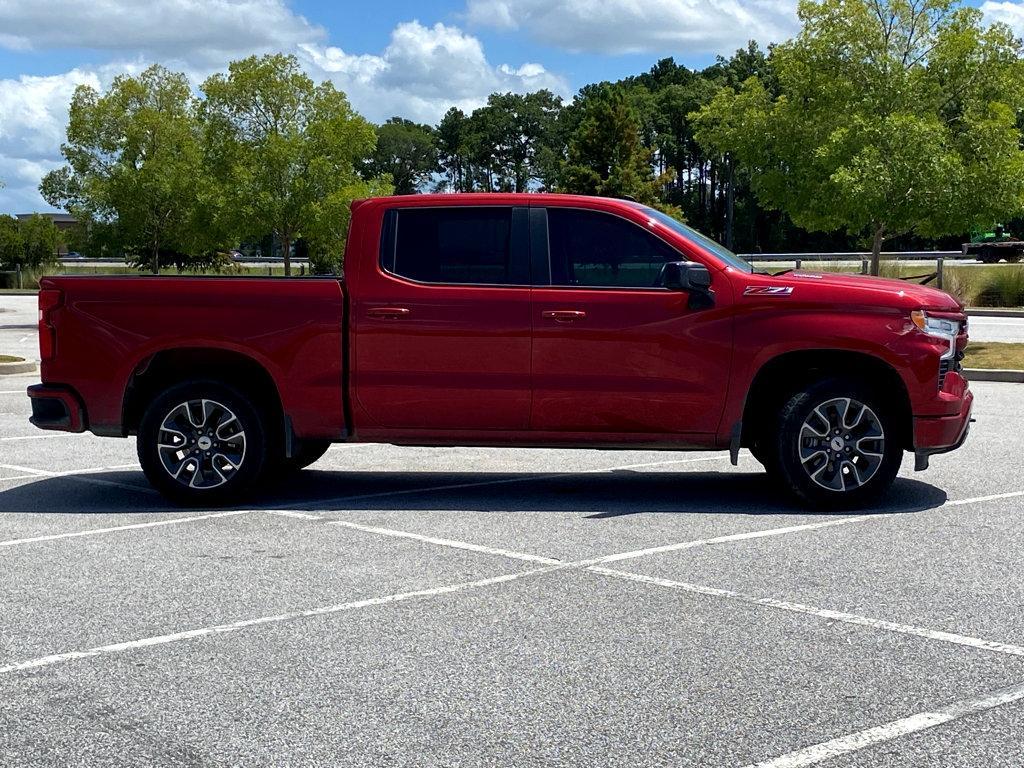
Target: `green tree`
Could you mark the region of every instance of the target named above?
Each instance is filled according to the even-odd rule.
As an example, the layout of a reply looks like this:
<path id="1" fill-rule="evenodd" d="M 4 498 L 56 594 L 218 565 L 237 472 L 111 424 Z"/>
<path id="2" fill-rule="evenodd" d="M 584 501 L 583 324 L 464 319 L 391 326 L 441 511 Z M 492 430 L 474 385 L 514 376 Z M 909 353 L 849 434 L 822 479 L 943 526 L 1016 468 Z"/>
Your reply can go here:
<path id="1" fill-rule="evenodd" d="M 468 119 L 462 110 L 452 106 L 445 114 L 436 129 L 437 146 L 440 166 L 446 177 L 445 186 L 452 191 L 461 192 L 468 191 L 467 183 L 468 175 Z"/>
<path id="2" fill-rule="evenodd" d="M 36 269 L 56 263 L 58 256 L 58 249 L 64 242 L 60 231 L 50 218 L 36 214 L 20 222 L 20 235 L 23 257 L 22 266 Z"/>
<path id="3" fill-rule="evenodd" d="M 797 38 L 773 48 L 769 61 L 778 83 L 777 95 L 756 75 L 735 91 L 725 88 L 697 116 L 699 142 L 710 151 L 732 154 L 750 170 L 752 187 L 763 204 L 785 211 L 798 226 L 825 232 L 841 228 L 866 237 L 872 245 L 872 271 L 877 275 L 881 248 L 886 239 L 912 232 L 931 237 L 967 231 L 973 224 L 1005 218 L 1019 211 L 1024 201 L 1024 161 L 1016 119 L 1024 104 L 1020 43 L 1004 25 L 983 26 L 980 12 L 951 0 L 802 0 L 798 11 L 803 27 Z"/>
<path id="4" fill-rule="evenodd" d="M 519 192 L 527 191 L 534 182 L 541 178 L 545 155 L 562 105 L 561 99 L 545 89 L 527 94 L 497 93 L 490 95 L 486 106 L 474 111 L 470 119 L 474 129 L 471 134 L 476 152 L 471 152 L 488 172 L 488 188 Z"/>
<path id="5" fill-rule="evenodd" d="M 643 125 L 633 100 L 625 87 L 605 85 L 587 96 L 580 113 L 578 125 L 569 137 L 566 161 L 561 168 L 559 188 L 566 192 L 617 197 L 630 197 L 646 204 L 659 203 L 660 181 L 654 175 L 651 150 L 643 144 Z"/>
<path id="6" fill-rule="evenodd" d="M 70 210 L 84 222 L 99 222 L 121 249 L 138 263 L 149 264 L 156 273 L 162 263 L 188 264 L 192 257 L 212 251 L 215 244 L 209 239 L 216 234 L 205 220 L 217 200 L 203 174 L 195 105 L 186 76 L 154 65 L 137 77 L 119 76 L 103 95 L 88 86 L 78 86 L 72 99 L 66 142 L 61 148 L 68 165 L 47 174 L 39 187 L 44 198 L 52 205 Z"/>
<path id="7" fill-rule="evenodd" d="M 10 269 L 23 259 L 24 249 L 18 220 L 12 216 L 4 214 L 0 216 L 0 268 Z"/>
<path id="8" fill-rule="evenodd" d="M 282 244 L 286 274 L 290 274 L 290 247 L 322 213 L 326 201 L 348 200 L 349 191 L 360 188 L 356 164 L 372 154 L 377 137 L 372 125 L 353 111 L 344 94 L 327 81 L 317 85 L 303 73 L 295 56 L 271 55 L 232 62 L 227 74 L 215 74 L 201 86 L 206 98 L 203 108 L 205 150 L 209 168 L 220 184 L 233 230 L 244 233 L 274 232 Z"/>
<path id="9" fill-rule="evenodd" d="M 386 174 L 391 176 L 395 194 L 415 194 L 440 170 L 437 145 L 432 127 L 394 116 L 376 129 L 377 138 L 376 147 L 370 157 L 363 165 L 364 175 L 368 178 L 381 177 Z"/>

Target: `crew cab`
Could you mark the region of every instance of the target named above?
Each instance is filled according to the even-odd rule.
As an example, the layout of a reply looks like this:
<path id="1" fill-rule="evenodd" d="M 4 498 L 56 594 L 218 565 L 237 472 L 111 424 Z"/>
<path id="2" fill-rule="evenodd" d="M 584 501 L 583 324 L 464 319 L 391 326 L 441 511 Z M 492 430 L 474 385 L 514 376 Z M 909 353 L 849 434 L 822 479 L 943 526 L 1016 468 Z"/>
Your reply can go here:
<path id="1" fill-rule="evenodd" d="M 945 292 L 897 280 L 810 272 L 760 273 L 722 246 L 657 210 L 626 200 L 547 194 L 459 194 L 376 198 L 353 202 L 343 278 L 116 276 L 47 277 L 40 284 L 41 384 L 29 387 L 33 424 L 44 429 L 136 438 L 141 465 L 151 484 L 177 503 L 199 505 L 233 503 L 265 479 L 312 464 L 335 442 L 731 451 L 733 462 L 746 446 L 783 488 L 813 509 L 864 506 L 891 486 L 907 450 L 923 470 L 930 455 L 959 447 L 968 432 L 973 397 L 959 363 L 968 338 L 964 307 Z"/>

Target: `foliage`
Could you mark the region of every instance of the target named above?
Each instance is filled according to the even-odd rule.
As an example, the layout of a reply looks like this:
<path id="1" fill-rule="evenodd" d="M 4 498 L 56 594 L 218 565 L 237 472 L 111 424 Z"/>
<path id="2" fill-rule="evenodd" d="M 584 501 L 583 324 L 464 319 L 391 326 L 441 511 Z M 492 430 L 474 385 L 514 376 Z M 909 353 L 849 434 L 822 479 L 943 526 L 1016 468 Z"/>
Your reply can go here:
<path id="1" fill-rule="evenodd" d="M 976 301 L 983 306 L 1018 307 L 1024 306 L 1024 267 L 1012 266 L 999 266 L 985 275 L 976 288 Z"/>
<path id="2" fill-rule="evenodd" d="M 310 230 L 329 228 L 317 218 L 337 215 L 338 204 L 351 199 L 346 191 L 358 189 L 357 163 L 371 154 L 377 138 L 372 125 L 352 110 L 345 96 L 328 81 L 317 85 L 303 73 L 295 56 L 271 55 L 232 62 L 227 74 L 214 74 L 201 86 L 205 96 L 201 112 L 204 123 L 204 148 L 210 174 L 219 182 L 228 228 L 243 235 L 276 234 L 282 244 L 286 274 L 290 274 L 290 249 L 293 242 Z"/>
<path id="3" fill-rule="evenodd" d="M 64 242 L 59 230 L 50 218 L 36 214 L 20 223 L 20 234 L 22 243 L 23 255 L 22 265 L 27 268 L 34 269 L 54 264 L 57 260 L 58 247 Z"/>
<path id="4" fill-rule="evenodd" d="M 560 150 L 558 120 L 562 107 L 561 98 L 545 90 L 526 94 L 492 93 L 486 105 L 473 111 L 469 116 L 453 106 L 438 124 L 436 135 L 439 161 L 446 178 L 443 186 L 454 191 L 502 191 L 525 192 L 553 176 L 552 167 L 558 163 Z"/>
<path id="5" fill-rule="evenodd" d="M 10 269 L 21 260 L 23 253 L 23 247 L 18 220 L 11 215 L 0 215 L 0 269 Z"/>
<path id="6" fill-rule="evenodd" d="M 57 259 L 57 251 L 63 240 L 60 232 L 51 219 L 45 216 L 35 215 L 22 221 L 7 215 L 0 215 L 0 269 L 12 269 L 18 264 L 27 271 L 53 265 Z"/>
<path id="7" fill-rule="evenodd" d="M 885 239 L 912 232 L 931 237 L 960 232 L 1019 208 L 1024 200 L 1024 160 L 1015 118 L 1024 104 L 1020 44 L 1004 26 L 983 27 L 978 10 L 958 6 L 953 0 L 802 0 L 798 11 L 804 27 L 798 37 L 774 48 L 769 61 L 778 83 L 777 95 L 756 75 L 735 90 L 723 89 L 699 112 L 697 138 L 703 147 L 734 155 L 750 171 L 753 188 L 762 204 L 786 211 L 800 227 L 824 231 L 841 228 L 868 237 L 874 251 L 873 272 L 878 271 L 878 254 Z"/>
<path id="8" fill-rule="evenodd" d="M 376 147 L 368 160 L 362 166 L 364 176 L 369 179 L 381 178 L 386 175 L 391 178 L 395 194 L 415 194 L 441 169 L 438 163 L 438 152 L 432 127 L 394 116 L 376 129 L 377 138 Z"/>
<path id="9" fill-rule="evenodd" d="M 133 262 L 150 265 L 155 272 L 161 264 L 188 262 L 215 249 L 217 230 L 208 226 L 209 212 L 219 200 L 202 172 L 202 159 L 195 105 L 186 76 L 154 65 L 137 77 L 119 76 L 103 96 L 88 86 L 78 86 L 72 99 L 66 141 L 61 150 L 68 164 L 44 176 L 40 191 L 51 205 L 67 208 L 89 227 L 95 222 L 104 233 L 108 250 L 125 253 Z"/>
<path id="10" fill-rule="evenodd" d="M 582 109 L 578 125 L 569 137 L 566 161 L 560 172 L 559 189 L 568 192 L 616 197 L 629 197 L 643 203 L 651 204 L 659 202 L 659 180 L 655 178 L 652 165 L 652 153 L 643 142 L 640 116 L 626 89 L 615 86 L 605 86 L 597 93 L 587 99 Z"/>

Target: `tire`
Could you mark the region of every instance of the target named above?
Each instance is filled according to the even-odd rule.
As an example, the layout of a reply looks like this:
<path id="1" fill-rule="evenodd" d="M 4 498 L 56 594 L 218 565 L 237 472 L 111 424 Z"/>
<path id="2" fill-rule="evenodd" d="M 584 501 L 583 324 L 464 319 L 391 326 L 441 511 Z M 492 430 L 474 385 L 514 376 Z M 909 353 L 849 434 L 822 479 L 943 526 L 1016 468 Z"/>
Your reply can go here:
<path id="1" fill-rule="evenodd" d="M 277 463 L 278 474 L 285 475 L 300 471 L 319 460 L 328 450 L 333 442 L 326 440 L 303 440 L 297 442 L 293 450 L 293 457 L 281 457 Z"/>
<path id="2" fill-rule="evenodd" d="M 901 465 L 902 453 L 894 408 L 883 398 L 860 382 L 829 379 L 814 383 L 794 394 L 786 401 L 775 423 L 774 435 L 765 436 L 763 445 L 769 449 L 765 464 L 769 473 L 778 480 L 786 491 L 804 505 L 817 510 L 851 509 L 866 506 L 889 489 Z"/>
<path id="3" fill-rule="evenodd" d="M 219 381 L 191 380 L 169 387 L 153 400 L 143 415 L 137 437 L 137 447 L 140 463 L 149 482 L 169 500 L 183 506 L 218 506 L 238 502 L 251 492 L 263 477 L 270 451 L 266 417 L 250 398 L 233 387 Z"/>

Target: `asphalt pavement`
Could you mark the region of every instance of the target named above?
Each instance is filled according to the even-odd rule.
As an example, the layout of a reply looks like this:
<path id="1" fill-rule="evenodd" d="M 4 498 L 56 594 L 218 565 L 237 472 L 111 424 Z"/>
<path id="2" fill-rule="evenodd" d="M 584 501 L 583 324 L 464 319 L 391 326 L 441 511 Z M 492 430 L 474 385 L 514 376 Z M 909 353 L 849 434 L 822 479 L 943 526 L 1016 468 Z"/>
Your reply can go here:
<path id="1" fill-rule="evenodd" d="M 891 494 L 875 509 L 855 514 L 811 515 L 780 500 L 746 452 L 735 469 L 724 454 L 547 450 L 423 449 L 370 445 L 336 446 L 314 466 L 236 510 L 180 510 L 150 490 L 137 465 L 133 441 L 39 432 L 28 425 L 24 389 L 35 377 L 0 377 L 0 763 L 7 765 L 267 765 L 711 765 L 1004 766 L 1024 764 L 1024 520 L 1022 385 L 977 383 L 977 422 L 965 447 L 915 474 L 909 456 Z"/>

